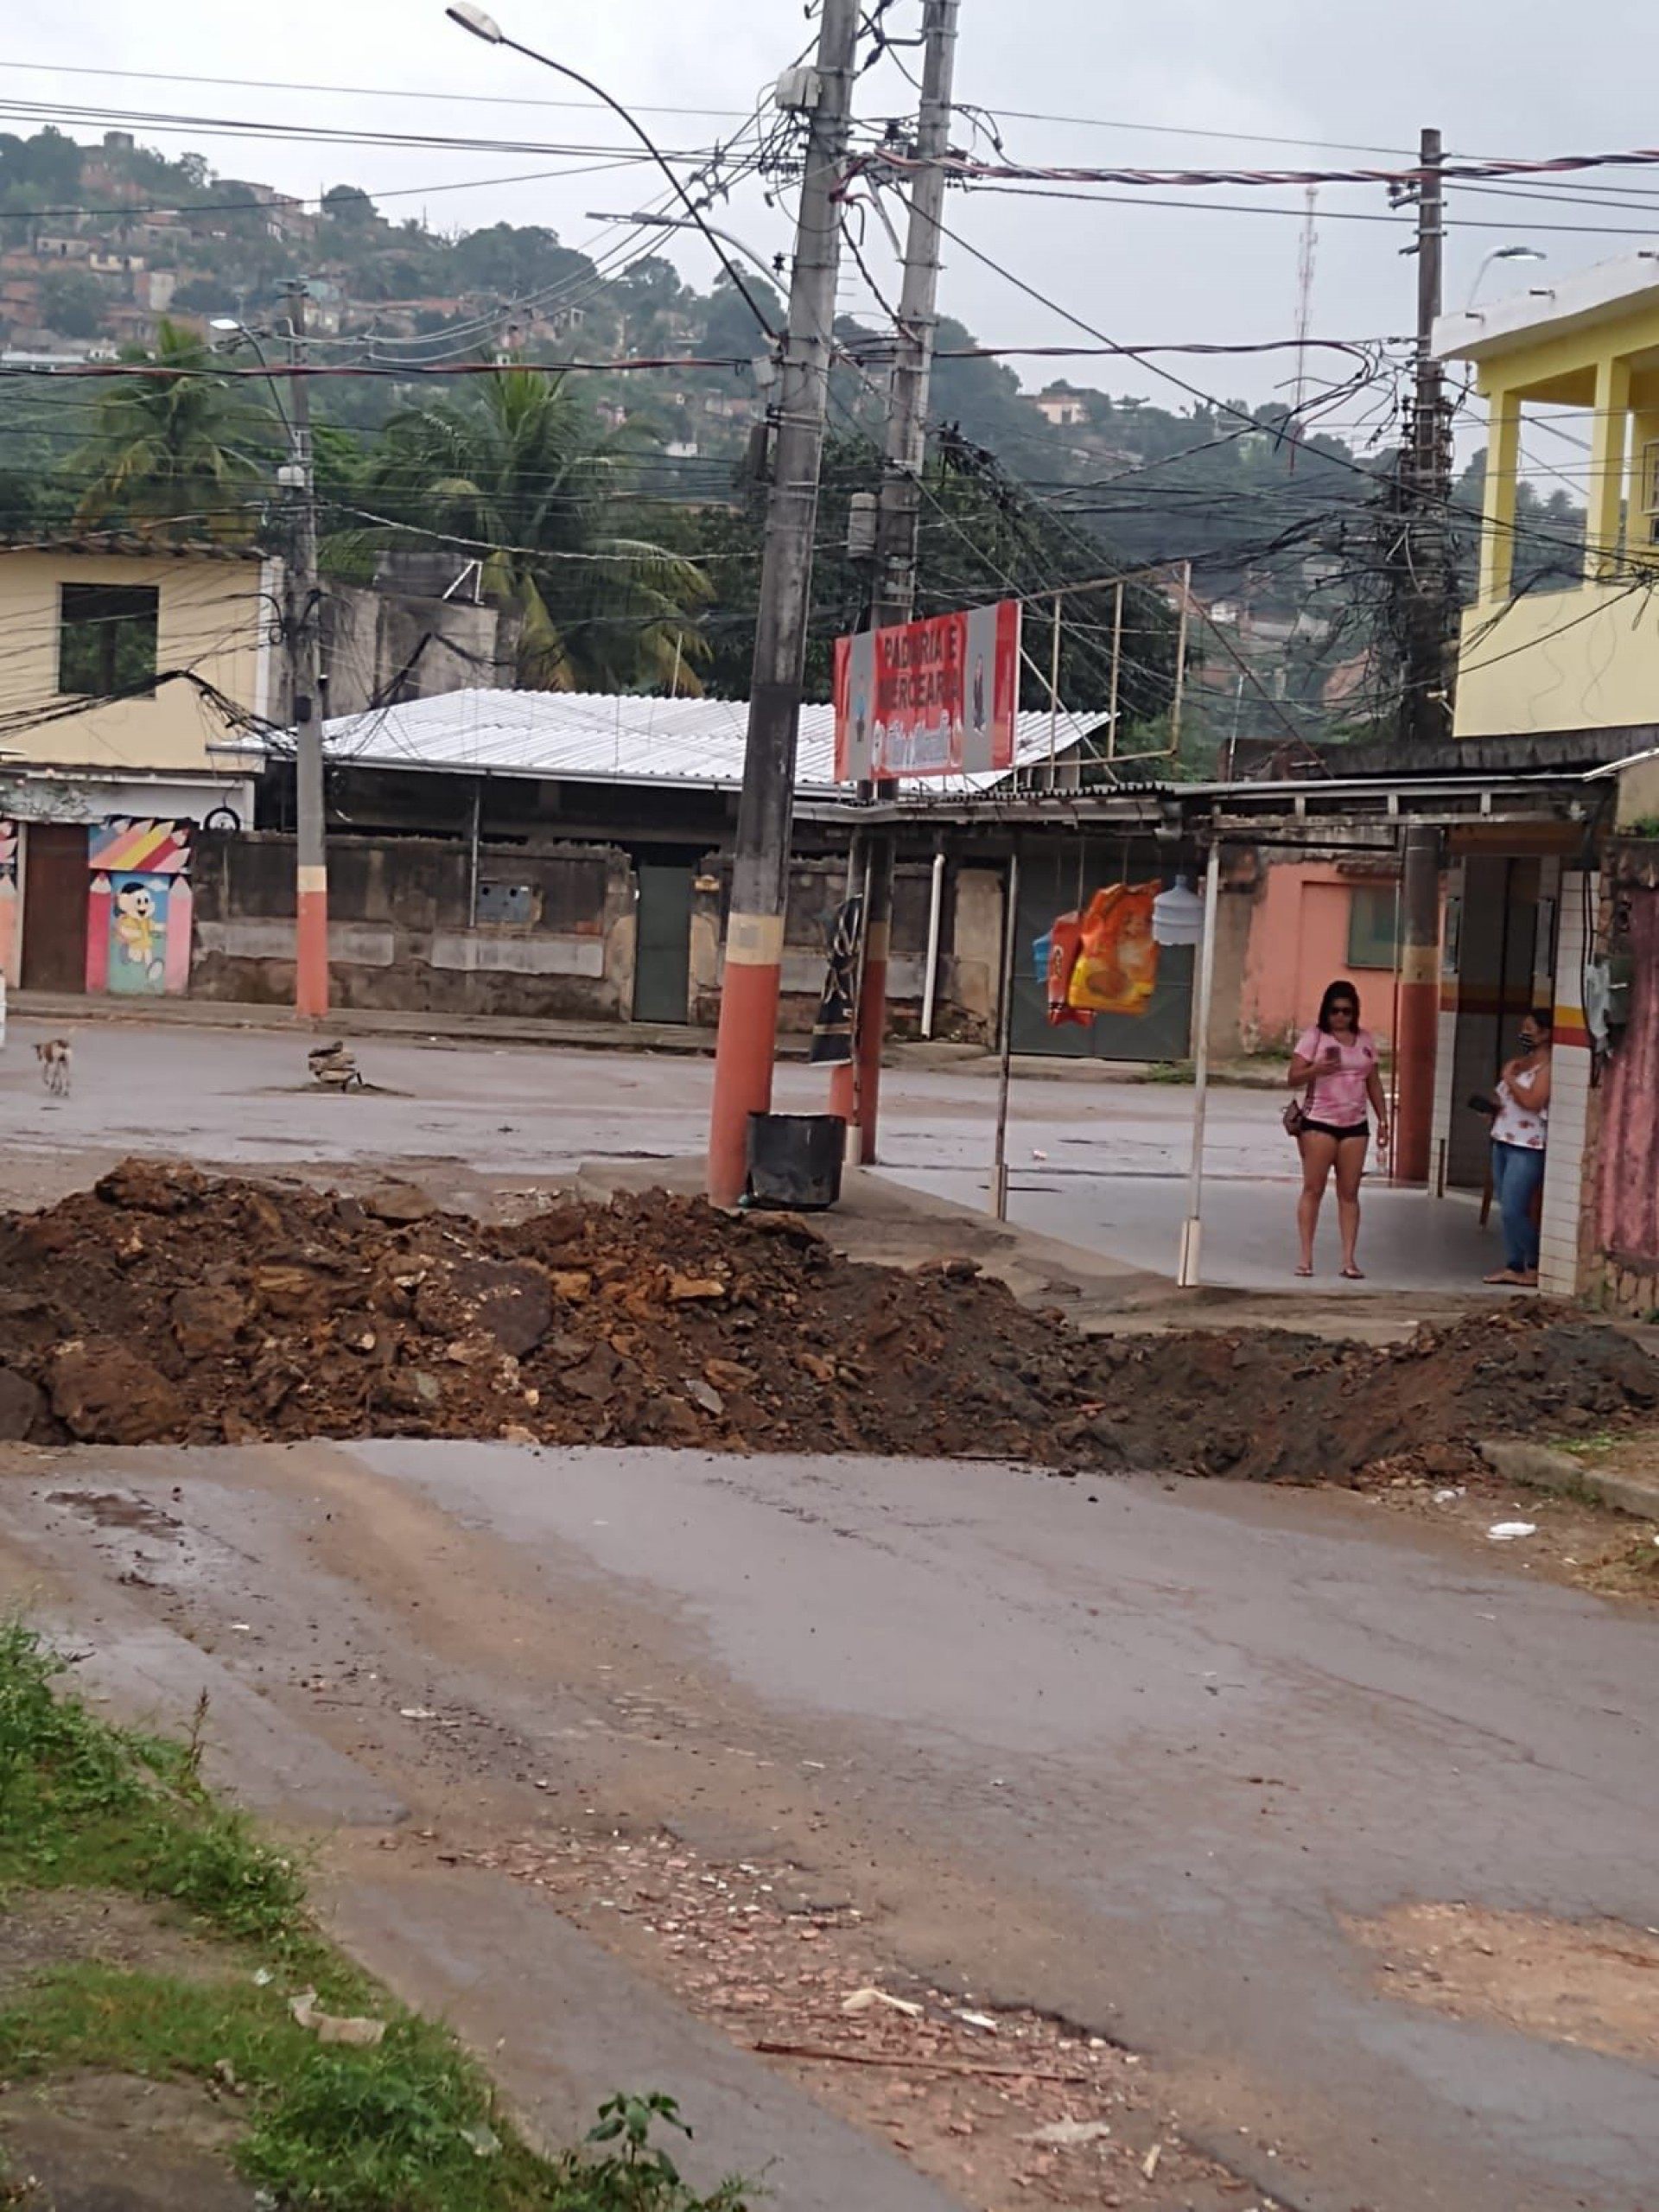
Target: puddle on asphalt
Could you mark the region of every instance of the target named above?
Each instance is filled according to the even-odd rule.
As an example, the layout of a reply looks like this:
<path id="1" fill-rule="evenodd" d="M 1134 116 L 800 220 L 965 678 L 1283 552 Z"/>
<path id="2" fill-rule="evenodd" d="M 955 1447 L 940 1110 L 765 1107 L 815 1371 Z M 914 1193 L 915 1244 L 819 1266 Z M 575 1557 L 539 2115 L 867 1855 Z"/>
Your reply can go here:
<path id="1" fill-rule="evenodd" d="M 1610 1920 L 1575 1923 L 1540 1914 L 1491 1910 L 1461 1904 L 1416 1904 L 1369 1920 L 1344 1919 L 1347 1933 L 1380 1959 L 1378 1986 L 1382 1993 L 1459 2018 L 1502 2024 L 1525 2034 L 1645 2063 L 1659 2059 L 1659 1930 Z"/>
<path id="2" fill-rule="evenodd" d="M 181 1526 L 181 1522 L 135 1493 L 59 1490 L 47 1494 L 48 1503 L 73 1508 L 99 1528 L 136 1530 L 170 1540 Z"/>

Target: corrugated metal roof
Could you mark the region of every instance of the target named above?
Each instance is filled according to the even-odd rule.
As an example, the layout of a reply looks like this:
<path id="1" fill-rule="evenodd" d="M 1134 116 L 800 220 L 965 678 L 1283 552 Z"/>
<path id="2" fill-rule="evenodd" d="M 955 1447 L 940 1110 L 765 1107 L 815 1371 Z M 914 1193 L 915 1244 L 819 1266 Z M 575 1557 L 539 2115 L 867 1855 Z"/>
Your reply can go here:
<path id="1" fill-rule="evenodd" d="M 471 689 L 378 709 L 325 723 L 325 746 L 331 760 L 384 767 L 724 788 L 741 785 L 748 711 L 747 702 L 616 695 Z M 807 704 L 801 709 L 797 788 L 827 795 L 845 789 L 834 779 L 834 714 L 828 705 Z M 1055 731 L 1048 712 L 1021 715 L 1016 741 L 1016 766 L 1027 767 L 1048 758 L 1052 741 L 1061 753 L 1103 724 L 1105 716 L 1061 714 Z M 919 795 L 985 788 L 1000 779 L 993 775 L 919 779 L 909 786 Z"/>

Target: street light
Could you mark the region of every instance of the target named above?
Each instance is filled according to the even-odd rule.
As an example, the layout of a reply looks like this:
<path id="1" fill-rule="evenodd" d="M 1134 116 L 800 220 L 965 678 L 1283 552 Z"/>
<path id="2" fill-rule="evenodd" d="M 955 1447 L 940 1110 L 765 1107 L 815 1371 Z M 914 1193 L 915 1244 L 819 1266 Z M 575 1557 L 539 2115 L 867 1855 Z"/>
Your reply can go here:
<path id="1" fill-rule="evenodd" d="M 779 337 L 731 260 L 671 164 L 633 114 L 592 79 L 571 67 L 507 35 L 492 16 L 467 0 L 456 0 L 444 10 L 448 18 L 486 43 L 505 47 L 557 73 L 591 94 L 612 111 L 635 135 L 667 179 L 690 222 L 707 236 L 728 277 L 743 298 L 769 340 Z"/>
<path id="2" fill-rule="evenodd" d="M 1470 289 L 1465 312 L 1472 313 L 1476 297 L 1487 270 L 1497 261 L 1542 262 L 1548 256 L 1541 251 L 1521 245 L 1511 245 L 1491 250 L 1481 261 Z"/>
<path id="3" fill-rule="evenodd" d="M 260 341 L 261 334 L 232 316 L 217 316 L 210 319 L 209 328 L 235 340 L 245 340 L 253 350 L 265 376 L 277 414 L 292 441 L 292 424 L 279 387 Z M 231 351 L 233 346 L 221 350 Z"/>

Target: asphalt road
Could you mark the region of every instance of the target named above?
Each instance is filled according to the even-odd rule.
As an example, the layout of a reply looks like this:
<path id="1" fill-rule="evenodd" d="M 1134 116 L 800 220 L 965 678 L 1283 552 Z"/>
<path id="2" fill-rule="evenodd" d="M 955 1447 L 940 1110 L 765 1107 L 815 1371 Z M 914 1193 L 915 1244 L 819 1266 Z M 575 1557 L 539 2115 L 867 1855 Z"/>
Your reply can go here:
<path id="1" fill-rule="evenodd" d="M 982 2003 L 1034 2005 L 1139 2050 L 1185 2140 L 1224 2157 L 1259 2196 L 1318 2212 L 1653 2212 L 1659 2198 L 1659 2100 L 1651 2065 L 1411 2004 L 1351 1924 L 1418 1902 L 1659 1923 L 1659 1733 L 1653 1710 L 1659 1622 L 1519 1573 L 1462 1538 L 1386 1518 L 1359 1499 L 1143 1480 L 1085 1484 L 995 1466 L 391 1444 L 0 1459 L 0 1578 L 72 1627 L 93 1677 L 120 1700 L 184 1708 L 207 1670 L 226 1767 L 261 1802 L 345 1827 L 340 1895 L 346 1922 L 398 1986 L 449 2005 L 527 2100 L 581 2058 L 546 2043 L 559 1993 L 516 1986 L 511 1960 L 550 1919 L 495 1925 L 461 1873 L 410 1868 L 408 1910 L 350 1837 L 397 1820 L 459 1850 L 524 1831 L 673 1832 L 687 1847 L 791 1867 L 858 1906 L 893 1961 Z M 791 2136 L 776 2183 L 783 2207 L 937 2205 L 950 2201 L 840 2123 L 824 2139 Z M 794 2122 L 746 2080 L 714 2091 L 715 2152 L 741 2157 Z M 669 2040 L 657 2054 L 689 2106 L 717 2060 Z M 606 2066 L 626 2063 L 615 1992 L 588 1999 Z M 620 1924 L 611 1942 L 648 1980 L 650 1959 Z"/>
<path id="2" fill-rule="evenodd" d="M 712 1071 L 706 1061 L 682 1057 L 482 1046 L 461 1048 L 366 1037 L 355 1048 L 374 1091 L 346 1096 L 321 1094 L 307 1082 L 303 1038 L 168 1025 L 86 1024 L 75 1032 L 75 1089 L 67 1102 L 45 1096 L 31 1049 L 39 1025 L 15 1021 L 0 1062 L 0 1203 L 34 1203 L 86 1179 L 86 1160 L 141 1150 L 242 1168 L 342 1170 L 372 1160 L 422 1167 L 435 1191 L 569 1176 L 586 1160 L 666 1160 L 699 1154 L 705 1142 Z M 1020 1063 L 1014 1084 L 1009 1134 L 1012 1220 L 1157 1274 L 1173 1274 L 1184 1211 L 1192 1096 L 1190 1087 L 1111 1082 L 1090 1071 L 1053 1075 Z M 1280 1093 L 1217 1087 L 1208 1106 L 1205 1280 L 1237 1288 L 1290 1290 L 1294 1257 L 1295 1155 L 1280 1125 Z M 988 1203 L 996 1087 L 984 1069 L 898 1068 L 884 1076 L 883 1172 L 917 1189 L 982 1210 Z M 1481 1233 L 1471 1206 L 1368 1185 L 1361 1255 L 1371 1289 L 1473 1292 L 1495 1261 L 1494 1230 Z M 821 1111 L 827 1090 L 823 1071 L 791 1064 L 778 1071 L 779 1110 Z M 1338 1278 L 1334 1205 L 1321 1226 L 1319 1289 L 1335 1299 L 1353 1294 Z"/>

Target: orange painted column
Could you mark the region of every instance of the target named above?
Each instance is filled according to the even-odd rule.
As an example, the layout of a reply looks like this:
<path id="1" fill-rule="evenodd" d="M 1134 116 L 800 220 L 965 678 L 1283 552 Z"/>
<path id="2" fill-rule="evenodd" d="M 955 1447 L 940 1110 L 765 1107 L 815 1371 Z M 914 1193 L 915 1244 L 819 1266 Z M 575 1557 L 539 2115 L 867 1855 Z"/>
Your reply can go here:
<path id="1" fill-rule="evenodd" d="M 730 1207 L 742 1197 L 747 1183 L 747 1135 L 749 1115 L 770 1111 L 781 976 L 784 917 L 732 912 L 728 926 L 707 1169 L 707 1194 L 715 1205 Z"/>
<path id="2" fill-rule="evenodd" d="M 829 1112 L 851 1127 L 857 1121 L 857 1082 L 855 1060 L 834 1065 L 830 1074 Z M 853 1049 L 855 1057 L 857 1047 L 855 1029 Z M 853 1165 L 851 1150 L 849 1147 L 849 1162 Z"/>
<path id="3" fill-rule="evenodd" d="M 1398 1080 L 1394 1180 L 1426 1184 L 1430 1179 L 1440 990 L 1440 840 L 1437 830 L 1415 824 L 1406 830 L 1402 900 L 1402 942 L 1395 1048 Z"/>
<path id="4" fill-rule="evenodd" d="M 890 921 L 873 917 L 869 922 L 855 1039 L 859 1164 L 868 1166 L 876 1162 L 882 1048 L 885 1038 L 890 945 Z"/>
<path id="5" fill-rule="evenodd" d="M 300 1019 L 321 1020 L 328 1014 L 330 997 L 327 932 L 327 878 L 326 867 L 302 866 L 297 870 L 297 899 L 296 1011 Z"/>
<path id="6" fill-rule="evenodd" d="M 859 1164 L 868 1166 L 877 1160 L 881 1058 L 887 1028 L 893 871 L 895 854 L 893 834 L 883 831 L 871 836 L 866 874 L 865 944 L 854 1044 L 855 1066 Z M 890 798 L 897 785 L 883 779 L 875 785 L 877 798 Z"/>

